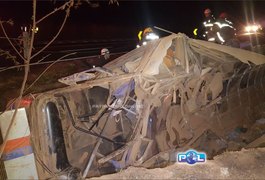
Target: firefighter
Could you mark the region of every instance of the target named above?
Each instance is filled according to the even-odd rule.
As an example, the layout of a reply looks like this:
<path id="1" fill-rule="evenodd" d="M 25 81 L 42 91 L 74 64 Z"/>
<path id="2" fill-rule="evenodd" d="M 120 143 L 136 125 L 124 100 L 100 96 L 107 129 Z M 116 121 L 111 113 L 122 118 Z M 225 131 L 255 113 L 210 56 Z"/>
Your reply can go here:
<path id="1" fill-rule="evenodd" d="M 202 37 L 203 39 L 209 41 L 215 41 L 215 33 L 213 31 L 213 27 L 215 22 L 215 18 L 212 14 L 212 11 L 208 8 L 204 10 L 204 16 L 205 18 L 202 25 L 203 26 L 202 30 L 203 28 Z"/>
<path id="2" fill-rule="evenodd" d="M 106 48 L 102 48 L 104 49 L 101 49 L 99 59 L 99 65 L 100 67 L 104 65 L 109 62 L 110 55 L 110 51 Z"/>
<path id="3" fill-rule="evenodd" d="M 110 57 L 110 53 L 108 49 L 107 48 L 103 48 L 102 50 L 101 48 L 101 56 L 106 60 L 108 60 Z"/>
<path id="4" fill-rule="evenodd" d="M 143 45 L 146 45 L 148 41 L 153 41 L 151 40 L 159 39 L 159 36 L 155 33 L 154 32 L 152 28 L 149 27 L 145 28 L 142 32 L 141 30 L 138 34 L 139 44 L 137 45 L 137 49 L 138 48 Z"/>
<path id="5" fill-rule="evenodd" d="M 149 28 L 145 28 L 143 32 L 143 37 L 146 37 L 148 35 L 146 34 L 152 33 L 153 33 L 153 32 L 152 28 L 148 27 Z"/>
<path id="6" fill-rule="evenodd" d="M 222 44 L 230 46 L 238 47 L 238 44 L 235 37 L 236 33 L 236 29 L 234 27 L 233 23 L 228 18 L 228 14 L 224 12 L 222 12 L 219 16 L 219 17 L 214 24 L 214 30 L 216 33 L 216 37 L 215 41 L 220 44 Z"/>

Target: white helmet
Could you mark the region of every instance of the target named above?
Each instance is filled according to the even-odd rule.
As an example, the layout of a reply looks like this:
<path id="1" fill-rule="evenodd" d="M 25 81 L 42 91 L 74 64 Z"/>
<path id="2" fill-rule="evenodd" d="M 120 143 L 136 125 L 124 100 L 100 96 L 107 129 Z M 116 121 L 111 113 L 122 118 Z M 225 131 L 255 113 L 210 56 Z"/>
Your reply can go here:
<path id="1" fill-rule="evenodd" d="M 110 53 L 108 49 L 107 48 L 103 48 L 102 50 L 101 48 L 101 55 L 109 54 Z"/>

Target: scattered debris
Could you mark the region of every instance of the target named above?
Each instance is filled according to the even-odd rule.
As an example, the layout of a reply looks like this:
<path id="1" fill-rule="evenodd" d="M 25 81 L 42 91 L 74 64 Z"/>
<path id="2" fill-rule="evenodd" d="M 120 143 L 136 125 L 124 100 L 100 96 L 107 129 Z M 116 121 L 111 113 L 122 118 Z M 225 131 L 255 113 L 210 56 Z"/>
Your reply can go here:
<path id="1" fill-rule="evenodd" d="M 149 168 L 163 167 L 176 162 L 175 153 L 183 152 L 191 148 L 206 153 L 209 160 L 226 150 L 239 149 L 246 147 L 264 134 L 265 130 L 264 124 L 255 121 L 264 118 L 264 104 L 265 94 L 263 86 L 265 79 L 265 56 L 247 51 L 198 40 L 190 39 L 183 34 L 179 33 L 161 39 L 155 40 L 122 56 L 100 68 L 95 68 L 84 73 L 97 70 L 89 80 L 76 84 L 80 80 L 78 74 L 76 79 L 66 78 L 66 83 L 72 85 L 67 87 L 40 94 L 34 99 L 28 111 L 29 122 L 32 134 L 31 138 L 34 150 L 41 162 L 37 166 L 39 177 L 48 178 L 61 175 L 70 176 L 83 174 L 84 177 L 92 177 L 119 171 L 130 166 L 137 166 Z M 233 175 L 230 169 L 222 168 L 217 171 L 223 178 Z M 187 178 L 197 178 L 193 173 Z M 168 178 L 171 173 L 167 173 L 164 178 Z M 62 143 L 58 145 L 58 138 Z M 202 170 L 203 165 L 198 165 Z"/>

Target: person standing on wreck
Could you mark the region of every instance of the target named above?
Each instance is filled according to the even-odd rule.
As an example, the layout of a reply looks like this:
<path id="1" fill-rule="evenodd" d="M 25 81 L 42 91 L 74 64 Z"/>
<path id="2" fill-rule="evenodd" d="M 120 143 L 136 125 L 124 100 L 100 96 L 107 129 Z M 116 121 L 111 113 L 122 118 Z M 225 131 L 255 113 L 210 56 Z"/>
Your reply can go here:
<path id="1" fill-rule="evenodd" d="M 212 11 L 208 8 L 204 10 L 204 18 L 205 18 L 202 25 L 202 35 L 204 40 L 211 41 L 215 41 L 215 33 L 213 31 L 213 27 L 215 22 L 215 18 L 212 14 Z"/>
<path id="2" fill-rule="evenodd" d="M 102 48 L 104 49 L 101 49 L 99 57 L 98 55 L 99 62 L 94 63 L 97 65 L 93 65 L 93 69 L 94 68 L 97 66 L 101 67 L 105 65 L 105 64 L 109 62 L 110 54 L 109 50 L 106 48 Z"/>
<path id="3" fill-rule="evenodd" d="M 214 24 L 214 28 L 216 33 L 216 42 L 220 44 L 224 44 L 225 45 L 239 48 L 240 47 L 240 43 L 239 42 L 236 38 L 236 30 L 233 23 L 229 18 L 229 14 L 225 12 L 222 12 L 219 16 L 219 17 Z"/>

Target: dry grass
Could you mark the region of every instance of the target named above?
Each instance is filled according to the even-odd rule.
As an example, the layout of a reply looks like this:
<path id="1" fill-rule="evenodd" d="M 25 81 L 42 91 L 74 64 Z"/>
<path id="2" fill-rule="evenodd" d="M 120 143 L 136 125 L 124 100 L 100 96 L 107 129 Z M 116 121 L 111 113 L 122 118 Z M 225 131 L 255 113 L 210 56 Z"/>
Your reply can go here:
<path id="1" fill-rule="evenodd" d="M 75 62 L 66 62 L 58 63 L 54 65 L 34 84 L 25 94 L 32 93 L 39 93 L 54 89 L 66 86 L 58 82 L 59 78 L 87 69 L 88 67 L 84 64 L 77 61 Z M 18 96 L 19 91 L 23 78 L 23 71 L 18 71 L 17 69 L 7 70 L 9 71 L 0 72 L 0 95 L 1 93 L 0 111 L 4 110 L 8 101 Z M 33 81 L 43 72 L 48 65 L 42 65 L 38 66 L 33 66 L 30 71 L 28 80 L 26 85 L 26 89 L 30 86 Z"/>

